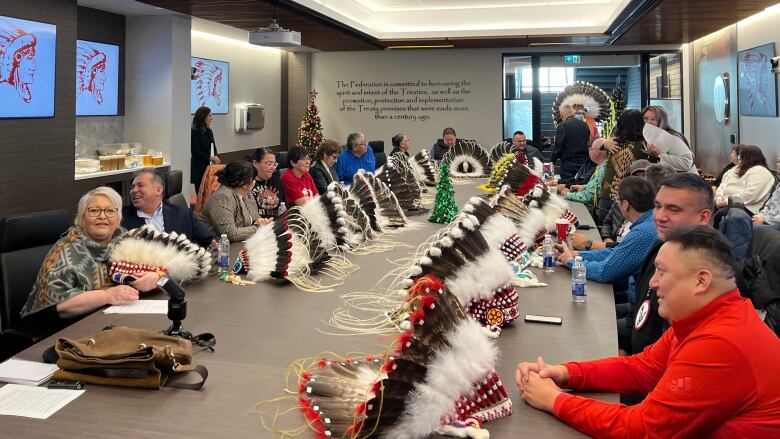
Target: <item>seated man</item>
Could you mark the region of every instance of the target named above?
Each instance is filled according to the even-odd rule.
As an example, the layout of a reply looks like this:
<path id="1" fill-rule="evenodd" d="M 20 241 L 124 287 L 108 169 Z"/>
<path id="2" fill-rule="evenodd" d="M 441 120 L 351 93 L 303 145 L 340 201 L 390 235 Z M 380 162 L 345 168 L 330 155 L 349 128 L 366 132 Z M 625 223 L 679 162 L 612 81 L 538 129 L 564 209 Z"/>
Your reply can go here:
<path id="1" fill-rule="evenodd" d="M 340 181 L 347 185 L 351 185 L 354 174 L 360 169 L 373 173 L 376 169 L 376 163 L 374 154 L 367 142 L 364 133 L 356 132 L 350 134 L 347 139 L 347 148 L 340 154 L 336 163 L 336 172 Z"/>
<path id="2" fill-rule="evenodd" d="M 185 235 L 194 242 L 204 247 L 209 247 L 215 238 L 209 228 L 195 218 L 191 210 L 185 209 L 168 203 L 164 203 L 162 199 L 164 188 L 163 178 L 152 170 L 146 169 L 137 172 L 131 185 L 130 192 L 132 206 L 124 207 L 122 211 L 122 226 L 127 229 L 133 229 L 148 224 L 153 225 L 158 231 L 173 232 Z"/>
<path id="3" fill-rule="evenodd" d="M 551 413 L 584 434 L 600 438 L 669 437 L 780 437 L 780 382 L 775 365 L 780 364 L 780 341 L 759 318 L 749 300 L 742 298 L 735 284 L 730 245 L 726 239 L 711 227 L 682 225 L 670 230 L 655 260 L 656 272 L 649 284 L 659 295 L 659 314 L 673 324 L 658 341 L 637 355 L 549 366 L 539 357 L 536 363 L 519 363 L 515 377 L 523 398 L 531 406 Z M 635 406 L 608 403 L 561 392 L 557 386 L 578 390 L 592 390 L 618 392 L 650 392 L 646 400 Z"/>
<path id="4" fill-rule="evenodd" d="M 437 142 L 432 146 L 430 155 L 433 160 L 437 162 L 442 160 L 444 156 L 457 142 L 457 136 L 455 131 L 452 127 L 448 127 L 443 130 L 442 138 L 437 140 Z"/>
<path id="5" fill-rule="evenodd" d="M 515 131 L 512 138 L 512 143 L 515 148 L 520 152 L 525 154 L 526 158 L 525 163 L 532 167 L 534 166 L 534 158 L 539 160 L 540 162 L 544 162 L 543 156 L 540 151 L 536 148 L 527 144 L 527 140 L 525 134 L 521 131 Z"/>
<path id="6" fill-rule="evenodd" d="M 639 274 L 644 259 L 657 237 L 652 221 L 653 209 L 653 189 L 649 182 L 640 177 L 630 176 L 622 180 L 618 189 L 620 199 L 616 201 L 625 217 L 632 223 L 630 230 L 621 243 L 614 247 L 597 250 L 579 252 L 570 250 L 565 243 L 556 246 L 560 252 L 558 256 L 560 262 L 571 268 L 577 255 L 581 256 L 585 265 L 588 279 L 606 283 L 612 283 L 634 277 Z M 629 285 L 629 297 L 633 294 L 633 285 Z"/>

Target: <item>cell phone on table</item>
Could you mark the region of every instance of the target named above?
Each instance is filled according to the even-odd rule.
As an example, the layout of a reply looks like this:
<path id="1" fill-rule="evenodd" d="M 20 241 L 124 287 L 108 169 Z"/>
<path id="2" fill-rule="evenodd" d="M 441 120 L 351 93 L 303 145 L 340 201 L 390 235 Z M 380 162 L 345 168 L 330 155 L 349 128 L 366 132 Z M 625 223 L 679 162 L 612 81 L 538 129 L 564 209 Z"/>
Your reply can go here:
<path id="1" fill-rule="evenodd" d="M 79 390 L 84 389 L 85 383 L 81 381 L 56 380 L 55 380 L 52 380 L 46 384 L 47 388 L 52 389 L 64 389 Z"/>
<path id="2" fill-rule="evenodd" d="M 540 323 L 548 324 L 561 325 L 562 323 L 562 317 L 549 316 L 533 315 L 527 314 L 529 315 L 525 315 L 525 322 Z"/>

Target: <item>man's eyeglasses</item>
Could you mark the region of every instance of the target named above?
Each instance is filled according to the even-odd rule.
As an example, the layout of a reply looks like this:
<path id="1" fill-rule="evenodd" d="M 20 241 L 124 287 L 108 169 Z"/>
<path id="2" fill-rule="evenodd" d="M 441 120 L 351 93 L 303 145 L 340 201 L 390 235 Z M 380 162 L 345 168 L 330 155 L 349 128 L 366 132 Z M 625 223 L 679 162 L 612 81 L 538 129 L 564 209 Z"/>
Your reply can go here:
<path id="1" fill-rule="evenodd" d="M 275 168 L 278 166 L 278 162 L 271 162 L 265 161 L 267 162 L 260 162 L 266 166 L 270 167 Z"/>
<path id="2" fill-rule="evenodd" d="M 119 209 L 115 208 L 101 208 L 91 207 L 86 209 L 87 215 L 93 218 L 99 217 L 101 213 L 105 213 L 104 214 L 106 218 L 111 218 L 115 217 L 118 213 Z"/>

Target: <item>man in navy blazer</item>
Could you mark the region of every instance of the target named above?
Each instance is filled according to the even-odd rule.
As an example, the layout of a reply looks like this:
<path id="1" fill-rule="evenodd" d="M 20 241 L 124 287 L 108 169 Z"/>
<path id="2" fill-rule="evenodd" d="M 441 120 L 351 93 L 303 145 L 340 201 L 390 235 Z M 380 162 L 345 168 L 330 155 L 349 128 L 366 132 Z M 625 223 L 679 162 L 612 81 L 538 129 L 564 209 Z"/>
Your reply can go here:
<path id="1" fill-rule="evenodd" d="M 123 207 L 121 226 L 127 229 L 133 229 L 148 224 L 153 225 L 156 229 L 170 233 L 174 231 L 179 234 L 184 234 L 192 241 L 204 247 L 208 248 L 215 239 L 211 230 L 201 222 L 196 220 L 192 211 L 167 203 L 163 203 L 162 198 L 164 190 L 164 184 L 161 176 L 151 170 L 141 170 L 134 177 L 130 191 L 132 206 Z"/>

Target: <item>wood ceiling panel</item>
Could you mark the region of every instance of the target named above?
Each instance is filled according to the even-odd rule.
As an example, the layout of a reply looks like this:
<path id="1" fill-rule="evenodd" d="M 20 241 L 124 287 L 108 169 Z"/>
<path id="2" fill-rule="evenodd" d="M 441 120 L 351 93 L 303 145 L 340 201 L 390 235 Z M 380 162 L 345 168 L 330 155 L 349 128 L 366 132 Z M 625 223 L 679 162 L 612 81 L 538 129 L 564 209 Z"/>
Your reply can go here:
<path id="1" fill-rule="evenodd" d="M 688 43 L 714 32 L 764 10 L 778 2 L 770 0 L 664 0 L 660 4 L 650 11 L 618 39 L 615 44 L 625 45 L 634 44 L 677 44 Z"/>
<path id="2" fill-rule="evenodd" d="M 193 16 L 202 19 L 221 23 L 249 31 L 268 25 L 275 17 L 279 25 L 285 28 L 301 32 L 302 45 L 324 51 L 351 50 L 372 50 L 380 48 L 371 36 L 363 35 L 356 31 L 350 32 L 348 28 L 343 28 L 312 15 L 307 15 L 283 2 L 264 0 L 138 0 L 145 3 Z"/>

